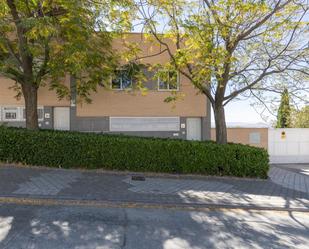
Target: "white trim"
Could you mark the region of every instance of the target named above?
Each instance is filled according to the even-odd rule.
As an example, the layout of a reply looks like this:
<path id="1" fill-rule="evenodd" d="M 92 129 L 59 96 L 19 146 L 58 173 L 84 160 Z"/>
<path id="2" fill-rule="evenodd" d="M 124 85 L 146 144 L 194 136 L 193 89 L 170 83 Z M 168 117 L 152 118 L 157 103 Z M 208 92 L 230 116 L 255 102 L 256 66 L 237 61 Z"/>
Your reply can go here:
<path id="1" fill-rule="evenodd" d="M 175 89 L 170 89 L 169 85 L 171 84 L 168 81 L 167 85 L 168 83 L 168 89 L 160 89 L 160 76 L 158 76 L 157 83 L 157 90 L 161 92 L 166 92 L 179 91 L 180 89 L 180 76 L 179 71 L 176 71 L 177 75 L 177 88 Z M 171 71 L 167 70 L 159 70 L 157 71 L 167 72 L 167 73 Z"/>

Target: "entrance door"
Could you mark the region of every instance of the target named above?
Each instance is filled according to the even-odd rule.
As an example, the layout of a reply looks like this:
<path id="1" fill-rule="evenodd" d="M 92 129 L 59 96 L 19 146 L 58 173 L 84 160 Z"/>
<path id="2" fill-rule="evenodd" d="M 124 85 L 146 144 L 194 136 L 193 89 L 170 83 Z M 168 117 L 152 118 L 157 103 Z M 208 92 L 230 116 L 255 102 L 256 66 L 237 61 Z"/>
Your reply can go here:
<path id="1" fill-rule="evenodd" d="M 187 123 L 186 121 L 187 129 L 187 140 L 201 140 L 201 118 L 187 118 Z"/>
<path id="2" fill-rule="evenodd" d="M 54 110 L 54 129 L 57 130 L 70 130 L 70 108 L 68 107 L 55 107 Z"/>

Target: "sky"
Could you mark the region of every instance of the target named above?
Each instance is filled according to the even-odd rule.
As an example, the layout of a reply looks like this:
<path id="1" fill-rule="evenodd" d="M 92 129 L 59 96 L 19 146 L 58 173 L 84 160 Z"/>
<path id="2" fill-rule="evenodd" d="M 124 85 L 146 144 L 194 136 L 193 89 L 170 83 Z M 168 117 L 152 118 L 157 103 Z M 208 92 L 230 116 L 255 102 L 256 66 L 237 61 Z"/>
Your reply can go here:
<path id="1" fill-rule="evenodd" d="M 260 114 L 250 105 L 250 101 L 246 100 L 241 100 L 239 101 L 231 102 L 225 106 L 226 122 L 229 123 L 236 123 L 234 122 L 241 123 L 248 123 L 252 124 L 259 123 L 267 123 L 262 119 Z M 212 116 L 212 122 L 213 120 L 213 114 Z"/>

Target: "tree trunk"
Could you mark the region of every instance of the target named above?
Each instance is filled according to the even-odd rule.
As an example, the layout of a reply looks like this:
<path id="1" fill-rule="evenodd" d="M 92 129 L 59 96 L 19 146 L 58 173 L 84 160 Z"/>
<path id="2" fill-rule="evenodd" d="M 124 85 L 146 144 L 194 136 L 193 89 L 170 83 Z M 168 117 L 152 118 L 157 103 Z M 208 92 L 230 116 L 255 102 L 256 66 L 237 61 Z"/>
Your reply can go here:
<path id="1" fill-rule="evenodd" d="M 224 107 L 221 102 L 221 104 L 217 104 L 213 106 L 214 114 L 216 129 L 216 142 L 219 144 L 226 144 L 227 142 L 227 131 L 225 118 L 225 114 Z"/>
<path id="2" fill-rule="evenodd" d="M 22 84 L 22 90 L 25 102 L 26 125 L 26 128 L 29 129 L 34 130 L 38 130 L 38 121 L 37 102 L 37 90 L 38 90 L 36 86 L 32 84 L 30 84 L 24 83 L 26 84 Z"/>

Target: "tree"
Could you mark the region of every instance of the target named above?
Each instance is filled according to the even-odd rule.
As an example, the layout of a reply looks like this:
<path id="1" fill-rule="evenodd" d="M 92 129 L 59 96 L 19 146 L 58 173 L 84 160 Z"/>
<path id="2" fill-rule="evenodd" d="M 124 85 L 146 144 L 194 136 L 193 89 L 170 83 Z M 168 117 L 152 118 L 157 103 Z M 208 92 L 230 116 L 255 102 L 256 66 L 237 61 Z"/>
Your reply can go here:
<path id="1" fill-rule="evenodd" d="M 295 71 L 305 71 L 301 62 L 308 51 L 308 34 L 304 31 L 307 25 L 304 21 L 308 11 L 308 6 L 305 1 L 279 0 L 258 0 L 216 0 L 212 1 L 206 0 L 201 1 L 195 0 L 190 1 L 178 0 L 150 0 L 144 1 L 140 0 L 136 7 L 139 11 L 139 15 L 144 25 L 144 30 L 150 33 L 149 37 L 162 47 L 162 53 L 167 53 L 170 58 L 170 62 L 164 66 L 168 68 L 173 67 L 193 83 L 195 87 L 208 98 L 213 108 L 216 126 L 216 141 L 221 144 L 227 143 L 227 134 L 224 108 L 228 103 L 249 92 L 267 90 L 267 84 L 271 84 L 272 78 L 285 73 Z"/>
<path id="2" fill-rule="evenodd" d="M 309 128 L 309 106 L 305 106 L 300 110 L 299 111 L 295 110 L 292 111 L 292 115 L 291 121 L 292 119 L 292 123 L 291 127 L 296 128 Z"/>
<path id="3" fill-rule="evenodd" d="M 284 90 L 281 96 L 281 101 L 280 105 L 278 109 L 277 119 L 277 123 L 276 128 L 287 128 L 291 127 L 291 113 L 290 100 L 289 93 L 287 89 L 284 89 Z"/>
<path id="4" fill-rule="evenodd" d="M 98 1 L 86 0 L 74 0 L 70 1 L 62 0 L 0 0 L 0 75 L 14 80 L 16 84 L 17 96 L 24 96 L 26 111 L 26 127 L 30 129 L 38 129 L 37 94 L 39 88 L 46 85 L 57 92 L 58 96 L 62 98 L 69 95 L 70 91 L 61 81 L 67 73 L 74 76 L 76 80 L 76 91 L 83 100 L 90 101 L 89 95 L 90 91 L 95 90 L 98 84 L 109 75 L 116 61 L 116 57 L 111 48 L 111 40 L 114 34 L 109 30 L 115 30 L 121 25 L 127 25 L 127 9 L 128 3 L 124 1 L 116 1 L 102 0 Z"/>

